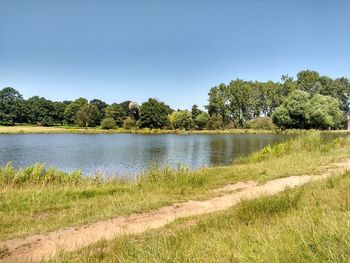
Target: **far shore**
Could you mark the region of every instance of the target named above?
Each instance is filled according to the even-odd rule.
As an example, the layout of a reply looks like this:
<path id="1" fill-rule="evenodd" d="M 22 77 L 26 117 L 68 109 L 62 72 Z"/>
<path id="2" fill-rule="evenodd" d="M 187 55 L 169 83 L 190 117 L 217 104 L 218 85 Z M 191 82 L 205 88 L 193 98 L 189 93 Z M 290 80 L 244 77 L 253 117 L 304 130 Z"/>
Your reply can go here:
<path id="1" fill-rule="evenodd" d="M 72 134 L 279 134 L 300 133 L 304 131 L 298 130 L 287 130 L 283 131 L 279 130 L 265 130 L 243 129 L 236 129 L 214 130 L 173 130 L 151 129 L 146 128 L 142 129 L 128 129 L 121 128 L 105 130 L 98 127 L 90 127 L 86 129 L 84 128 L 72 126 L 51 126 L 47 127 L 43 126 L 21 125 L 16 125 L 12 126 L 0 126 L 0 134 L 58 134 L 62 133 L 63 134 L 67 133 Z"/>
<path id="2" fill-rule="evenodd" d="M 0 125 L 0 134 L 300 134 L 305 132 L 307 130 L 299 130 L 295 129 L 283 130 L 275 129 L 277 130 L 243 129 L 235 129 L 213 130 L 173 130 L 151 129 L 147 128 L 141 129 L 127 129 L 121 128 L 105 130 L 98 127 L 90 127 L 86 129 L 81 127 L 71 126 L 45 126 L 25 125 L 3 126 Z M 330 131 L 326 131 L 324 132 L 339 133 L 350 133 L 350 130 L 334 130 Z"/>

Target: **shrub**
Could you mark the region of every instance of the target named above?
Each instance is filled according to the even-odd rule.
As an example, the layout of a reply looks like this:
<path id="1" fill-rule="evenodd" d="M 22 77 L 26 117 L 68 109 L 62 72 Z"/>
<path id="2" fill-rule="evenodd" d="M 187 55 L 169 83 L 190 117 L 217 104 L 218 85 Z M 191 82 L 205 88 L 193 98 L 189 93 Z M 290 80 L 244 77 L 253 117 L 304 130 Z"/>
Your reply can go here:
<path id="1" fill-rule="evenodd" d="M 108 118 L 104 118 L 101 123 L 101 129 L 112 129 L 116 128 L 116 124 L 115 120 L 111 117 L 106 117 Z"/>
<path id="2" fill-rule="evenodd" d="M 267 117 L 258 117 L 254 119 L 247 122 L 246 124 L 246 128 L 258 130 L 273 130 L 277 127 L 273 124 L 272 119 L 273 118 Z"/>
<path id="3" fill-rule="evenodd" d="M 123 128 L 128 130 L 135 127 L 136 126 L 136 122 L 133 118 L 129 117 L 128 117 L 124 120 L 123 124 Z"/>

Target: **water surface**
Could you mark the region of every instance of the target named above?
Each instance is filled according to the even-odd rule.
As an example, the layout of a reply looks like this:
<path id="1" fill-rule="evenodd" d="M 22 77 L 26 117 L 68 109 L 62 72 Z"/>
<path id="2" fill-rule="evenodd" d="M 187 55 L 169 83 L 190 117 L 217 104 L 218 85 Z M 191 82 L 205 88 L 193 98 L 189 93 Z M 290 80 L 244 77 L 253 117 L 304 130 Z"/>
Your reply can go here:
<path id="1" fill-rule="evenodd" d="M 0 166 L 12 161 L 15 167 L 22 167 L 39 162 L 51 167 L 55 167 L 65 171 L 81 170 L 86 174 L 92 174 L 96 172 L 101 172 L 107 175 L 134 175 L 149 169 L 151 165 L 176 167 L 181 164 L 193 168 L 231 164 L 234 159 L 240 156 L 249 154 L 266 146 L 287 139 L 281 135 L 234 135 L 230 134 L 210 135 L 176 135 L 172 134 L 160 135 L 109 134 L 23 134 L 21 135 L 0 135 Z"/>

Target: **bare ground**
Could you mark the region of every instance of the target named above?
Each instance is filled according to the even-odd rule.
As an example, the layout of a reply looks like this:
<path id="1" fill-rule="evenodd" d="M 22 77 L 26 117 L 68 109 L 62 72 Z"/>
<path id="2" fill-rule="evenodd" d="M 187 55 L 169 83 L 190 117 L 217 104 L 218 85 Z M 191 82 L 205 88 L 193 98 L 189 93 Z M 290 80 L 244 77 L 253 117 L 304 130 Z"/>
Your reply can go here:
<path id="1" fill-rule="evenodd" d="M 0 262 L 27 262 L 38 261 L 52 257 L 61 251 L 72 251 L 87 246 L 100 240 L 109 240 L 121 235 L 134 234 L 144 232 L 150 229 L 162 227 L 178 218 L 203 214 L 226 209 L 240 202 L 241 199 L 252 199 L 264 195 L 272 195 L 282 191 L 289 187 L 295 187 L 303 185 L 309 182 L 324 179 L 334 174 L 350 169 L 350 158 L 340 162 L 325 166 L 325 171 L 321 174 L 312 176 L 308 175 L 292 176 L 268 181 L 260 186 L 256 182 L 250 181 L 231 184 L 219 189 L 213 191 L 221 195 L 204 201 L 189 201 L 168 206 L 152 211 L 145 213 L 126 216 L 121 216 L 113 219 L 101 221 L 86 225 L 59 230 L 47 233 L 29 236 L 22 238 L 4 241 L 0 241 Z"/>

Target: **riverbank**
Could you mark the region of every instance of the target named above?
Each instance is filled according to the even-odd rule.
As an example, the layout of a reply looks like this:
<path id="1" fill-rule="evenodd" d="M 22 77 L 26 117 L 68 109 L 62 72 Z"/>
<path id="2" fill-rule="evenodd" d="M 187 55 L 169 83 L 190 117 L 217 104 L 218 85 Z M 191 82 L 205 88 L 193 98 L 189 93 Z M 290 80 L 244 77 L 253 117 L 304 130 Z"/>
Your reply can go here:
<path id="1" fill-rule="evenodd" d="M 350 207 L 349 203 L 350 195 L 350 172 L 346 173 L 318 182 L 314 182 L 299 188 L 287 190 L 274 196 L 266 196 L 244 201 L 236 206 L 221 212 L 181 219 L 163 228 L 155 230 L 150 230 L 142 234 L 118 237 L 111 241 L 101 241 L 72 253 L 62 253 L 52 262 L 80 262 L 87 258 L 89 262 L 218 262 L 286 262 L 348 262 L 350 258 Z"/>
<path id="2" fill-rule="evenodd" d="M 79 127 L 69 126 L 59 126 L 45 127 L 41 126 L 19 125 L 13 126 L 0 126 L 0 134 L 60 134 L 58 133 L 66 134 L 64 133 L 71 134 L 300 134 L 306 132 L 301 130 L 288 130 L 284 131 L 278 130 L 266 130 L 244 129 L 237 129 L 215 130 L 193 130 L 189 131 L 183 130 L 171 130 L 151 129 L 153 130 L 147 128 L 143 129 L 131 129 L 129 130 L 122 128 L 106 130 L 101 129 L 98 127 L 90 127 L 87 129 Z"/>
<path id="3" fill-rule="evenodd" d="M 253 181 L 243 182 L 227 185 L 221 188 L 214 190 L 222 195 L 202 201 L 192 201 L 178 203 L 148 212 L 129 216 L 123 216 L 82 226 L 63 229 L 53 232 L 29 236 L 28 237 L 0 242 L 0 247 L 6 247 L 8 255 L 6 261 L 22 262 L 29 259 L 32 261 L 38 261 L 51 258 L 62 251 L 74 251 L 80 248 L 84 248 L 99 241 L 113 241 L 115 238 L 143 233 L 155 228 L 160 228 L 176 220 L 197 215 L 197 216 L 224 210 L 229 209 L 238 204 L 243 200 L 250 200 L 280 193 L 287 189 L 295 187 L 300 187 L 314 181 L 324 180 L 331 177 L 335 174 L 343 172 L 350 168 L 350 157 L 340 162 L 334 163 L 328 167 L 323 173 L 312 176 L 307 175 L 293 176 L 271 180 L 259 185 Z M 106 254 L 109 262 L 119 261 L 117 257 L 113 259 L 110 254 Z M 293 199 L 288 205 L 295 205 L 297 200 Z M 70 262 L 73 260 L 61 259 L 59 261 Z M 78 257 L 80 262 L 85 257 Z"/>
<path id="4" fill-rule="evenodd" d="M 1 225 L 0 240 L 21 237 L 27 235 L 46 232 L 70 226 L 77 226 L 132 213 L 140 213 L 175 203 L 190 200 L 200 200 L 219 195 L 213 190 L 234 182 L 253 180 L 259 182 L 294 175 L 319 173 L 326 169 L 326 165 L 350 156 L 350 141 L 346 138 L 338 138 L 331 140 L 323 140 L 320 132 L 311 132 L 291 140 L 265 149 L 244 159 L 232 166 L 222 167 L 205 168 L 192 171 L 182 168 L 178 170 L 167 169 L 150 171 L 138 177 L 137 181 L 127 181 L 115 180 L 103 181 L 99 178 L 89 178 L 83 177 L 80 172 L 66 173 L 51 169 L 46 170 L 43 165 L 36 165 L 23 169 L 17 170 L 9 165 L 0 169 L 0 200 L 4 200 L 0 205 L 0 219 Z"/>

